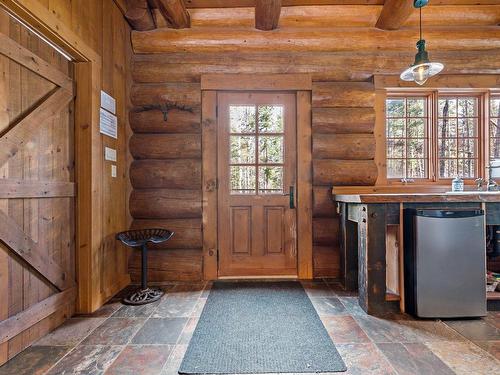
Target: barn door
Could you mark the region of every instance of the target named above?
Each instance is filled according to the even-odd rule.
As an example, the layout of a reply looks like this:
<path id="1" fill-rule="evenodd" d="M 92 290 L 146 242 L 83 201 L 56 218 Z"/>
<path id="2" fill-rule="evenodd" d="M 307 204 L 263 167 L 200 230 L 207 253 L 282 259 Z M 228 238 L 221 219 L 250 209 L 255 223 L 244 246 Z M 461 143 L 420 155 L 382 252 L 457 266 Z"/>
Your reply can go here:
<path id="1" fill-rule="evenodd" d="M 296 225 L 296 123 L 295 94 L 283 93 L 219 93 L 218 98 L 218 190 L 219 272 L 219 276 L 247 277 L 245 276 L 297 276 Z"/>
<path id="2" fill-rule="evenodd" d="M 23 26 L 0 10 L 0 364 L 52 329 L 72 312 L 75 295 L 75 281 L 74 247 L 75 241 L 74 208 L 75 187 L 74 180 L 74 133 L 72 116 L 73 96 L 73 82 L 71 76 L 71 64 L 59 53 Z"/>

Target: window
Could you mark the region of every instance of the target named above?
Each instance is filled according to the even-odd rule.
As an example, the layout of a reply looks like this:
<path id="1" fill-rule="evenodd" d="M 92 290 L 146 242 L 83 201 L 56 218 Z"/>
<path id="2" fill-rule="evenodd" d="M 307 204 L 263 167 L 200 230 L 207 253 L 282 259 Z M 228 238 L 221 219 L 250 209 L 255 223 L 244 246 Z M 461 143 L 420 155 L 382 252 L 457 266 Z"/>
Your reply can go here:
<path id="1" fill-rule="evenodd" d="M 491 96 L 490 101 L 490 114 L 489 121 L 490 119 L 489 132 L 490 141 L 489 146 L 489 154 L 490 160 L 496 159 L 500 159 L 500 96 Z"/>
<path id="2" fill-rule="evenodd" d="M 284 144 L 284 124 L 283 115 L 284 107 L 279 105 L 260 105 L 258 106 L 230 106 L 229 110 L 230 122 L 230 180 L 232 194 L 283 194 Z"/>
<path id="3" fill-rule="evenodd" d="M 438 143 L 438 174 L 439 178 L 453 178 L 457 176 L 464 178 L 477 178 L 478 154 L 478 97 L 440 96 L 438 100 L 438 131 L 437 135 Z"/>
<path id="4" fill-rule="evenodd" d="M 420 91 L 413 95 L 405 94 L 389 94 L 386 99 L 386 154 L 387 178 L 404 181 L 450 179 L 460 176 L 465 179 L 475 179 L 481 175 L 481 167 L 485 162 L 481 158 L 483 146 L 482 139 L 488 135 L 481 132 L 484 117 L 481 110 L 482 95 L 440 93 L 436 91 L 424 93 Z M 490 148 L 490 158 L 500 158 L 500 96 L 492 96 L 490 102 Z"/>
<path id="5" fill-rule="evenodd" d="M 428 152 L 427 148 L 428 130 L 428 120 L 427 97 L 391 97 L 387 99 L 386 106 L 387 168 L 387 177 L 392 178 L 419 179 L 428 177 Z"/>

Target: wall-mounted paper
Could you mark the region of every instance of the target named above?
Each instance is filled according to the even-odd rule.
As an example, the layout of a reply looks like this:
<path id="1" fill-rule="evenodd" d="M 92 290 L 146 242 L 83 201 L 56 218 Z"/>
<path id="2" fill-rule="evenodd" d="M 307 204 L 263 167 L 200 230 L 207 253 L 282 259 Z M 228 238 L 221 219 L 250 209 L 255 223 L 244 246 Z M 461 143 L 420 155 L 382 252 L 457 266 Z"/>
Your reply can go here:
<path id="1" fill-rule="evenodd" d="M 101 107 L 113 114 L 116 114 L 116 100 L 111 96 L 105 92 L 101 90 Z"/>
<path id="2" fill-rule="evenodd" d="M 115 149 L 107 147 L 105 147 L 105 160 L 109 161 L 113 161 L 116 162 L 117 160 L 117 154 Z"/>
<path id="3" fill-rule="evenodd" d="M 101 108 L 100 111 L 100 131 L 101 133 L 109 136 L 116 139 L 117 137 L 117 117 L 114 115 Z"/>

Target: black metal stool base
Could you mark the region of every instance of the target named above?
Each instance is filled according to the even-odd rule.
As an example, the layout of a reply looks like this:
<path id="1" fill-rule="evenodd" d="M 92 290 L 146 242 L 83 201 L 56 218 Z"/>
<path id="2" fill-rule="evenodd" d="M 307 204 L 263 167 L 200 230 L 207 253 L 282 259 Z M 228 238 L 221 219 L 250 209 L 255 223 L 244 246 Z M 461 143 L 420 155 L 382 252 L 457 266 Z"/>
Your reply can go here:
<path id="1" fill-rule="evenodd" d="M 123 299 L 123 304 L 134 305 L 142 305 L 154 302 L 160 299 L 164 295 L 164 291 L 160 289 L 156 288 L 147 288 L 145 289 L 140 289 L 128 296 Z"/>

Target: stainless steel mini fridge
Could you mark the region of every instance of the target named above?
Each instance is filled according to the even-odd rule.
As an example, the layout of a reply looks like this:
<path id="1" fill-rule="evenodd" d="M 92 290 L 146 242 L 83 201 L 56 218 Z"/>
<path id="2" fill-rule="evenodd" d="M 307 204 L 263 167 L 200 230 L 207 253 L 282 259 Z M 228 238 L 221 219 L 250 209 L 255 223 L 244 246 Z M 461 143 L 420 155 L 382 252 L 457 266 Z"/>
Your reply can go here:
<path id="1" fill-rule="evenodd" d="M 424 318 L 478 317 L 486 315 L 486 259 L 485 236 L 485 218 L 483 210 L 404 209 L 405 306 L 408 313 Z"/>

